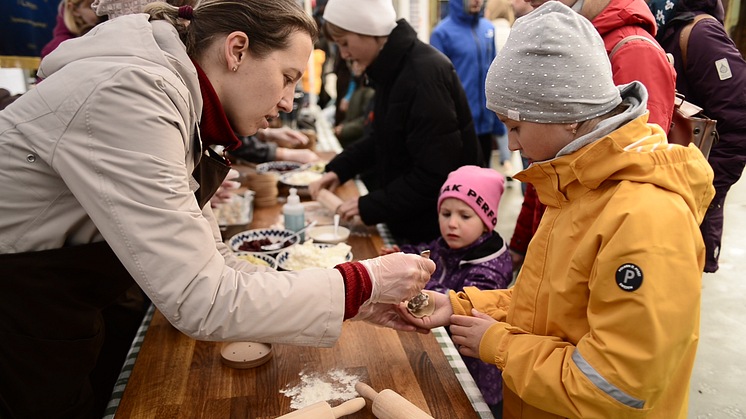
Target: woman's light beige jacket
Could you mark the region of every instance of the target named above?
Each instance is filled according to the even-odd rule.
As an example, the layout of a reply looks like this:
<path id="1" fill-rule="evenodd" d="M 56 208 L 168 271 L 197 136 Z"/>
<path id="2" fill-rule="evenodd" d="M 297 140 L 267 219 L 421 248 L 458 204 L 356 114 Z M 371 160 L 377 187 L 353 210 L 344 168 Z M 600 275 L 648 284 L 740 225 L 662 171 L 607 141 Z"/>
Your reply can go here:
<path id="1" fill-rule="evenodd" d="M 196 71 L 173 27 L 165 21 L 149 22 L 145 14 L 117 18 L 94 28 L 88 35 L 67 41 L 41 63 L 40 73 L 44 81 L 0 113 L 0 253 L 29 252 L 106 240 L 132 276 L 173 325 L 194 338 L 208 340 L 249 340 L 311 346 L 331 346 L 340 334 L 344 311 L 344 285 L 340 273 L 333 269 L 280 274 L 234 258 L 223 243 L 209 204 L 202 211 L 196 203 L 191 173 L 201 152 L 197 129 L 203 106 Z"/>

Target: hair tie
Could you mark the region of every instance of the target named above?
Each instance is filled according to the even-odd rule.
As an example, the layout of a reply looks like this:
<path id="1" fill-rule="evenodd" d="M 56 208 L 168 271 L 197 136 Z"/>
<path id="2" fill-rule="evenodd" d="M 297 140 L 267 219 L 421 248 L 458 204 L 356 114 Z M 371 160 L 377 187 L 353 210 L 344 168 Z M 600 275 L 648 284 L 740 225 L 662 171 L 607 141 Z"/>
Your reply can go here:
<path id="1" fill-rule="evenodd" d="M 178 7 L 178 17 L 181 18 L 188 20 L 191 20 L 193 16 L 193 10 L 192 6 L 186 5 Z"/>

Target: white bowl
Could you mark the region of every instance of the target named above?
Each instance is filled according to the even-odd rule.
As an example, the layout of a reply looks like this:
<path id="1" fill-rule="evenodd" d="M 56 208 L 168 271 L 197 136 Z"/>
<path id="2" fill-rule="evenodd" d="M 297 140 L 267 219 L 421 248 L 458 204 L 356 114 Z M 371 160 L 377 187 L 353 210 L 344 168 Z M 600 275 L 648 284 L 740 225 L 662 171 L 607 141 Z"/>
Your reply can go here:
<path id="1" fill-rule="evenodd" d="M 291 271 L 294 270 L 288 264 L 289 259 L 294 256 L 286 249 L 277 254 L 277 263 L 280 268 L 287 271 Z M 314 243 L 312 245 L 316 247 L 321 249 L 325 249 L 330 248 L 337 245 L 328 244 Z M 348 252 L 344 259 L 345 260 L 338 263 L 347 262 L 351 262 L 353 258 L 352 252 Z M 334 267 L 337 263 L 332 266 L 307 266 L 302 269 L 324 268 L 329 269 Z M 302 247 L 302 245 L 298 245 L 297 247 Z"/>
<path id="2" fill-rule="evenodd" d="M 279 175 L 295 171 L 301 168 L 301 163 L 289 161 L 272 161 L 270 162 L 263 163 L 256 166 L 256 172 L 259 174 L 273 173 Z"/>
<path id="3" fill-rule="evenodd" d="M 294 235 L 295 234 L 292 230 L 269 229 L 255 229 L 242 232 L 235 235 L 229 240 L 229 245 L 234 252 L 245 251 L 255 254 L 275 254 L 285 249 L 274 250 L 276 251 L 244 250 L 240 248 L 246 241 L 260 240 L 266 238 L 275 243 Z M 291 246 L 298 242 L 298 238 L 296 237 L 290 241 Z"/>
<path id="4" fill-rule="evenodd" d="M 268 254 L 256 253 L 240 251 L 241 252 L 235 252 L 234 255 L 239 258 L 247 257 L 251 258 L 251 257 L 259 259 L 265 262 L 273 269 L 277 270 L 277 263 L 276 259 L 272 256 Z M 251 263 L 258 265 L 263 266 L 252 261 L 248 260 Z"/>
<path id="5" fill-rule="evenodd" d="M 348 228 L 341 226 L 338 227 L 338 236 L 334 235 L 334 225 L 328 225 L 313 228 L 305 233 L 316 243 L 322 243 L 335 244 L 345 242 L 349 238 L 350 232 Z"/>

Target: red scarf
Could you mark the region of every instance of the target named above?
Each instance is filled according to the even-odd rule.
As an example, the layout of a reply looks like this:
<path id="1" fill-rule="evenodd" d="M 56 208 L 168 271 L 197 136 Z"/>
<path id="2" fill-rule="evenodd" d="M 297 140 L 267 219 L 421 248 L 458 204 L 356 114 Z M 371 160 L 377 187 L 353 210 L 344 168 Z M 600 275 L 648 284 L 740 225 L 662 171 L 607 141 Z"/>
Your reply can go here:
<path id="1" fill-rule="evenodd" d="M 228 150 L 234 150 L 242 144 L 233 131 L 225 114 L 224 110 L 216 93 L 212 85 L 204 72 L 197 63 L 193 61 L 197 71 L 203 103 L 203 108 L 199 127 L 203 149 L 213 145 L 222 145 Z"/>

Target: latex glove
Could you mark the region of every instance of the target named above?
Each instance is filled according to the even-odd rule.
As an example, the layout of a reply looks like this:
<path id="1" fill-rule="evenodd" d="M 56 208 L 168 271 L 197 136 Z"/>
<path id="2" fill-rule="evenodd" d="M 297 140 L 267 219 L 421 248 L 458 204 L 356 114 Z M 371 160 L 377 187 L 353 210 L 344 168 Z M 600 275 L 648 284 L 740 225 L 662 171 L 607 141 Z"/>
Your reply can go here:
<path id="1" fill-rule="evenodd" d="M 450 328 L 453 343 L 459 345 L 459 352 L 463 355 L 473 357 L 479 359 L 479 348 L 481 340 L 488 328 L 498 322 L 488 315 L 480 312 L 472 308 L 472 316 L 467 316 L 453 315 L 451 318 L 451 324 Z"/>
<path id="2" fill-rule="evenodd" d="M 429 330 L 416 327 L 410 323 L 403 320 L 400 316 L 394 304 L 370 304 L 361 307 L 357 315 L 349 320 L 354 321 L 363 321 L 378 326 L 388 327 L 396 330 L 407 331 L 415 331 L 428 334 Z"/>
<path id="3" fill-rule="evenodd" d="M 319 156 L 310 149 L 294 149 L 281 147 L 277 147 L 276 156 L 275 160 L 280 161 L 290 161 L 297 162 L 305 164 L 310 163 L 321 160 Z"/>
<path id="4" fill-rule="evenodd" d="M 317 199 L 319 191 L 322 189 L 328 189 L 333 192 L 340 183 L 338 175 L 334 172 L 326 172 L 319 181 L 312 182 L 309 186 L 309 191 L 313 199 Z"/>
<path id="5" fill-rule="evenodd" d="M 305 145 L 309 142 L 309 138 L 300 132 L 286 127 L 279 128 L 271 128 L 259 130 L 256 136 L 262 141 L 268 141 L 276 143 L 281 147 L 294 148 Z"/>
<path id="6" fill-rule="evenodd" d="M 366 269 L 371 279 L 372 285 L 371 298 L 363 305 L 381 303 L 396 304 L 412 298 L 418 294 L 428 281 L 437 266 L 433 261 L 414 254 L 395 253 L 375 258 L 359 261 Z"/>

